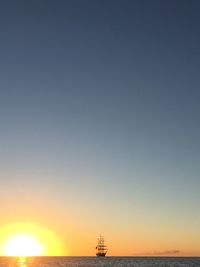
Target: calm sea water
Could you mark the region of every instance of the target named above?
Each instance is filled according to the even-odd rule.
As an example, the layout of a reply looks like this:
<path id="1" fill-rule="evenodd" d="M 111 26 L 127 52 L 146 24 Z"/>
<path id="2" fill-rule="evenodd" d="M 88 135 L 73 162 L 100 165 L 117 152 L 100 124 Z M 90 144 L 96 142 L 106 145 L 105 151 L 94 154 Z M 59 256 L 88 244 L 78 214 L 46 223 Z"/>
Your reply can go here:
<path id="1" fill-rule="evenodd" d="M 103 258 L 93 257 L 32 257 L 24 258 L 4 257 L 0 257 L 0 267 L 196 267 L 200 266 L 200 258 L 169 258 L 161 257 L 163 258 L 147 257 L 107 257 Z"/>

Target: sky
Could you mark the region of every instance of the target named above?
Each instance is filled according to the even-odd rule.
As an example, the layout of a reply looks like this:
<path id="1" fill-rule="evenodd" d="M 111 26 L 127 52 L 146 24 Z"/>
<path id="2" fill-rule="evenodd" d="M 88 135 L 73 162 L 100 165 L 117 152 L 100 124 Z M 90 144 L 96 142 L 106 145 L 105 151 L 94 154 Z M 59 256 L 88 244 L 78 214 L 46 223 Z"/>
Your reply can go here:
<path id="1" fill-rule="evenodd" d="M 200 255 L 199 209 L 200 167 L 200 126 L 199 122 L 200 110 L 199 70 L 200 66 L 200 4 L 198 0 L 114 0 L 68 0 L 46 0 L 15 1 L 0 1 L 0 161 L 0 193 L 1 213 L 0 230 L 14 223 L 33 223 L 53 232 L 63 244 L 63 255 L 95 255 L 96 240 L 99 234 L 103 234 L 109 248 L 108 255 Z"/>

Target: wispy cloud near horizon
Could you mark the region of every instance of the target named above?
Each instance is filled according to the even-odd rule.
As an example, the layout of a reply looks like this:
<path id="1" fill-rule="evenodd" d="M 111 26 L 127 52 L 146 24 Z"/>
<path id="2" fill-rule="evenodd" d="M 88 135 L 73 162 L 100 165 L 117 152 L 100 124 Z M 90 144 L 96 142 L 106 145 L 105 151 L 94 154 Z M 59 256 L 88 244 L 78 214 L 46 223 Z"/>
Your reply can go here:
<path id="1" fill-rule="evenodd" d="M 135 254 L 133 255 L 140 256 L 158 256 L 177 255 L 181 253 L 181 251 L 177 249 L 168 249 L 170 250 L 161 251 L 147 252 L 143 252 Z"/>
<path id="2" fill-rule="evenodd" d="M 180 250 L 174 249 L 170 249 L 172 250 L 160 251 L 156 251 L 155 250 L 154 255 L 176 255 L 180 253 Z"/>

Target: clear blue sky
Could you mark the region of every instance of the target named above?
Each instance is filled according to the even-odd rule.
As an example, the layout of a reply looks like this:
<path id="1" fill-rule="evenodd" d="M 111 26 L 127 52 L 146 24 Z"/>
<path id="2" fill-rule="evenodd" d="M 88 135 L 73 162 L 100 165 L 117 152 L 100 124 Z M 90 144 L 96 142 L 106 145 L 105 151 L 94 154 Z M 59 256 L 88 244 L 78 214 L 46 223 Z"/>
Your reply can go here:
<path id="1" fill-rule="evenodd" d="M 149 1 L 140 0 L 62 1 L 22 1 L 0 1 L 0 128 L 0 159 L 1 201 L 8 207 L 10 198 L 16 198 L 20 195 L 19 203 L 15 208 L 20 219 L 29 219 L 32 215 L 24 210 L 23 203 L 29 201 L 34 208 L 34 201 L 31 196 L 36 197 L 36 191 L 40 197 L 50 199 L 55 205 L 54 209 L 59 210 L 58 221 L 73 206 L 73 216 L 85 216 L 83 220 L 93 225 L 93 237 L 103 231 L 111 239 L 108 233 L 119 234 L 127 227 L 130 233 L 135 221 L 142 222 L 150 220 L 145 232 L 151 232 L 151 224 L 163 225 L 167 217 L 171 223 L 169 233 L 173 228 L 177 233 L 183 223 L 195 232 L 187 235 L 195 239 L 188 250 L 195 251 L 196 238 L 199 234 L 197 226 L 200 222 L 199 209 L 200 133 L 199 76 L 200 60 L 200 1 L 155 0 Z M 6 207 L 4 213 L 5 220 L 12 219 L 12 212 Z M 116 223 L 122 216 L 123 222 Z M 104 223 L 98 223 L 101 217 Z M 109 221 L 109 225 L 104 222 Z"/>

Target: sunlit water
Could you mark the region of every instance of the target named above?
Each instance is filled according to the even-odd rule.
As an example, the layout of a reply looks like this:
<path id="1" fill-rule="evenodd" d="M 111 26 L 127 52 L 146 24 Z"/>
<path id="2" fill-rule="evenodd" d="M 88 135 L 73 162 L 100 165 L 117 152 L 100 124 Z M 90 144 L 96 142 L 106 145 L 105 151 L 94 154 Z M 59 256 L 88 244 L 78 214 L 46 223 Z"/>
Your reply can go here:
<path id="1" fill-rule="evenodd" d="M 29 257 L 25 258 L 21 257 L 22 258 L 12 257 L 0 257 L 0 267 L 200 267 L 200 258 L 169 258 L 161 257 L 163 258 L 147 257 L 107 257 L 103 258 L 93 257 Z"/>

